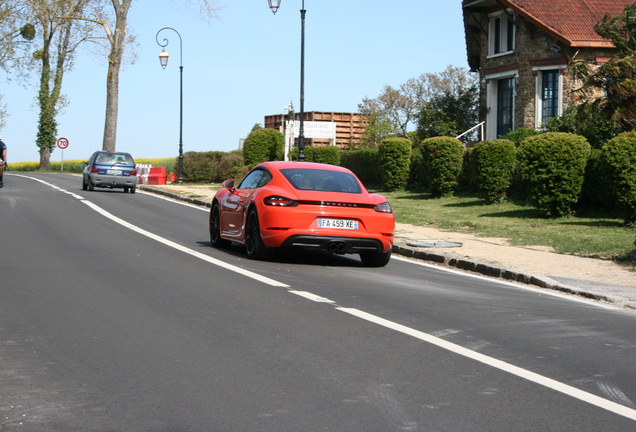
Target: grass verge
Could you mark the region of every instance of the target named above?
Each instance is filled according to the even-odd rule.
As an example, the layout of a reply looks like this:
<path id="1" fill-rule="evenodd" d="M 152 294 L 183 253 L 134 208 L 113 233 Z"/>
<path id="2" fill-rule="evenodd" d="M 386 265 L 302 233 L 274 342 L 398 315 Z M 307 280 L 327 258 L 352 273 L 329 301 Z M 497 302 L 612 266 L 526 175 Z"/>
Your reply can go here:
<path id="1" fill-rule="evenodd" d="M 381 193 L 386 196 L 393 208 L 397 222 L 429 227 L 456 232 L 465 232 L 481 236 L 508 238 L 512 244 L 523 246 L 539 245 L 552 247 L 559 253 L 614 260 L 620 263 L 634 268 L 636 266 L 634 244 L 636 229 L 624 227 L 622 219 L 606 215 L 582 215 L 559 219 L 545 219 L 532 207 L 519 205 L 509 202 L 487 206 L 483 200 L 475 197 L 457 196 L 442 198 L 433 198 L 427 193 L 401 192 Z"/>

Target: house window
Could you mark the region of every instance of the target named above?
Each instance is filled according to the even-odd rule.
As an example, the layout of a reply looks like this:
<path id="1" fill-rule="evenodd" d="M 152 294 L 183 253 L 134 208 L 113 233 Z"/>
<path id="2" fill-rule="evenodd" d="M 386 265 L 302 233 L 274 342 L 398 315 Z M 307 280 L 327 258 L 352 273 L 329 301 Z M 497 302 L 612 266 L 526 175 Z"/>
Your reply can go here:
<path id="1" fill-rule="evenodd" d="M 541 72 L 541 124 L 545 125 L 549 119 L 558 115 L 559 111 L 559 77 L 560 75 L 559 70 L 547 70 Z"/>
<path id="2" fill-rule="evenodd" d="M 505 135 L 511 130 L 513 129 L 514 99 L 514 78 L 504 78 L 497 81 L 497 107 L 496 111 L 497 115 L 497 136 Z"/>
<path id="3" fill-rule="evenodd" d="M 515 27 L 511 20 L 508 18 L 508 14 L 501 13 L 491 16 L 489 28 L 489 56 L 495 56 L 510 53 L 514 51 L 514 45 Z"/>

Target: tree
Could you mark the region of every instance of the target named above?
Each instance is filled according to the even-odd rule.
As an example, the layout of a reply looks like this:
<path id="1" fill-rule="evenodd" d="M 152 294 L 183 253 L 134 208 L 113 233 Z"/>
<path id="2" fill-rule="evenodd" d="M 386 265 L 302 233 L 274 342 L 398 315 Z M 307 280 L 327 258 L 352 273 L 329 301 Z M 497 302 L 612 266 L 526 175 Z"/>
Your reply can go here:
<path id="1" fill-rule="evenodd" d="M 57 133 L 57 125 L 56 116 L 64 101 L 61 91 L 64 73 L 68 69 L 72 68 L 73 58 L 78 46 L 89 37 L 91 30 L 91 25 L 78 25 L 75 20 L 68 19 L 67 16 L 81 16 L 87 9 L 92 0 L 24 0 L 31 18 L 40 32 L 41 47 L 33 53 L 33 58 L 39 66 L 40 74 L 38 100 L 40 111 L 38 119 L 38 128 L 36 143 L 39 149 L 41 170 L 48 170 L 50 162 L 50 154 L 54 147 Z"/>
<path id="2" fill-rule="evenodd" d="M 109 151 L 115 151 L 118 113 L 119 79 L 120 70 L 124 57 L 126 44 L 131 44 L 135 38 L 127 34 L 128 30 L 127 16 L 133 0 L 110 0 L 113 6 L 112 15 L 102 10 L 91 21 L 100 25 L 106 34 L 109 52 L 107 57 L 108 61 L 107 82 L 107 94 L 104 131 L 102 149 Z M 199 7 L 197 16 L 208 21 L 212 18 L 216 18 L 219 10 L 215 0 L 196 0 Z M 179 3 L 191 5 L 194 0 L 186 0 Z"/>
<path id="3" fill-rule="evenodd" d="M 636 111 L 636 3 L 634 3 L 614 18 L 607 15 L 595 26 L 595 31 L 601 36 L 612 41 L 616 49 L 616 54 L 607 62 L 598 66 L 590 61 L 583 61 L 577 62 L 572 66 L 576 76 L 583 81 L 582 93 L 589 99 L 600 91 L 603 96 L 594 100 L 593 106 L 606 114 L 614 121 L 619 124 L 623 131 L 631 131 L 635 129 Z"/>
<path id="4" fill-rule="evenodd" d="M 477 85 L 477 77 L 469 75 L 466 69 L 450 65 L 441 73 L 426 73 L 417 78 L 410 79 L 397 89 L 387 85 L 383 89 L 382 93 L 376 99 L 365 98 L 359 106 L 359 111 L 363 113 L 374 113 L 391 123 L 392 133 L 402 137 L 409 137 L 408 129 L 416 123 L 421 110 L 434 99 L 440 100 L 448 94 L 468 93 L 471 88 Z"/>
<path id="5" fill-rule="evenodd" d="M 359 111 L 367 116 L 369 120 L 362 134 L 358 147 L 369 148 L 377 148 L 380 142 L 396 132 L 390 121 L 382 111 L 377 102 L 377 101 L 365 98 L 362 104 L 359 105 Z"/>
<path id="6" fill-rule="evenodd" d="M 16 2 L 4 2 L 0 4 L 0 69 L 4 70 L 7 74 L 14 74 L 20 70 L 25 57 L 28 53 L 29 43 L 35 37 L 35 28 L 31 23 L 22 24 L 26 19 L 26 12 L 29 10 L 25 6 Z M 0 129 L 5 128 L 8 115 L 6 107 L 2 102 L 2 95 L 0 95 Z"/>
<path id="7" fill-rule="evenodd" d="M 449 136 L 454 137 L 459 135 L 468 130 L 477 124 L 479 119 L 479 90 L 478 85 L 474 84 L 467 88 L 459 87 L 452 90 L 444 90 L 442 94 L 434 95 L 421 109 L 417 119 L 418 121 L 417 131 L 420 139 L 424 139 L 437 136 Z M 470 137 L 466 135 L 467 141 Z"/>

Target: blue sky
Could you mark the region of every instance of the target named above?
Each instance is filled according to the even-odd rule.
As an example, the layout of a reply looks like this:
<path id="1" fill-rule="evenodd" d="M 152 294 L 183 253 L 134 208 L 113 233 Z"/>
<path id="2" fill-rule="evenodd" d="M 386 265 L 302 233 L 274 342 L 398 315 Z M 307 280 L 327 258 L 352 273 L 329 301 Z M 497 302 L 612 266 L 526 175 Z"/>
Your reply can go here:
<path id="1" fill-rule="evenodd" d="M 179 0 L 137 0 L 128 14 L 131 31 L 138 37 L 137 62 L 123 67 L 120 77 L 120 90 L 117 150 L 130 152 L 135 158 L 177 157 L 179 141 L 179 40 L 175 32 L 165 31 L 160 35 L 169 39 L 170 63 L 164 71 L 159 64 L 158 55 L 161 50 L 154 37 L 161 27 L 172 27 L 180 33 L 183 41 L 184 114 L 183 133 L 184 151 L 230 151 L 238 148 L 240 139 L 246 137 L 255 123 L 263 123 L 265 115 L 280 114 L 290 101 L 299 110 L 301 0 L 282 0 L 278 13 L 273 16 L 266 0 L 219 0 L 224 9 L 220 12 L 221 20 L 207 24 L 179 6 Z M 467 68 L 466 52 L 460 0 L 429 1 L 417 0 L 398 0 L 391 2 L 352 0 L 337 2 L 305 0 L 306 17 L 305 68 L 305 111 L 355 112 L 363 97 L 378 97 L 384 85 L 397 86 L 424 73 L 442 72 L 449 64 Z M 104 123 L 107 66 L 104 59 L 82 50 L 73 69 L 64 76 L 63 92 L 71 103 L 58 118 L 58 136 L 68 138 L 69 146 L 64 152 L 56 148 L 51 157 L 52 161 L 88 158 L 93 151 L 101 149 Z M 36 77 L 26 89 L 13 81 L 7 83 L 0 74 L 0 90 L 9 113 L 6 126 L 0 133 L 8 147 L 8 162 L 39 161 L 35 139 L 37 131 Z"/>

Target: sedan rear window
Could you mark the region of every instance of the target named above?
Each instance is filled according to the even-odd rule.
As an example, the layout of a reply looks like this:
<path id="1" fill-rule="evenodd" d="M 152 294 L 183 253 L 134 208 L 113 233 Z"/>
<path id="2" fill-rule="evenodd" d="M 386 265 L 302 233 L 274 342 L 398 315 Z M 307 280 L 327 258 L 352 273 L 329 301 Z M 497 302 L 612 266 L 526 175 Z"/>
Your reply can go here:
<path id="1" fill-rule="evenodd" d="M 133 159 L 129 154 L 123 153 L 100 153 L 97 157 L 95 163 L 99 164 L 110 165 L 117 165 L 115 164 L 124 165 L 134 165 Z"/>
<path id="2" fill-rule="evenodd" d="M 294 169 L 285 169 L 281 170 L 282 173 L 293 186 L 295 188 L 301 190 L 354 193 L 359 194 L 362 192 L 360 185 L 355 176 L 348 173 L 328 170 L 292 168 Z"/>

